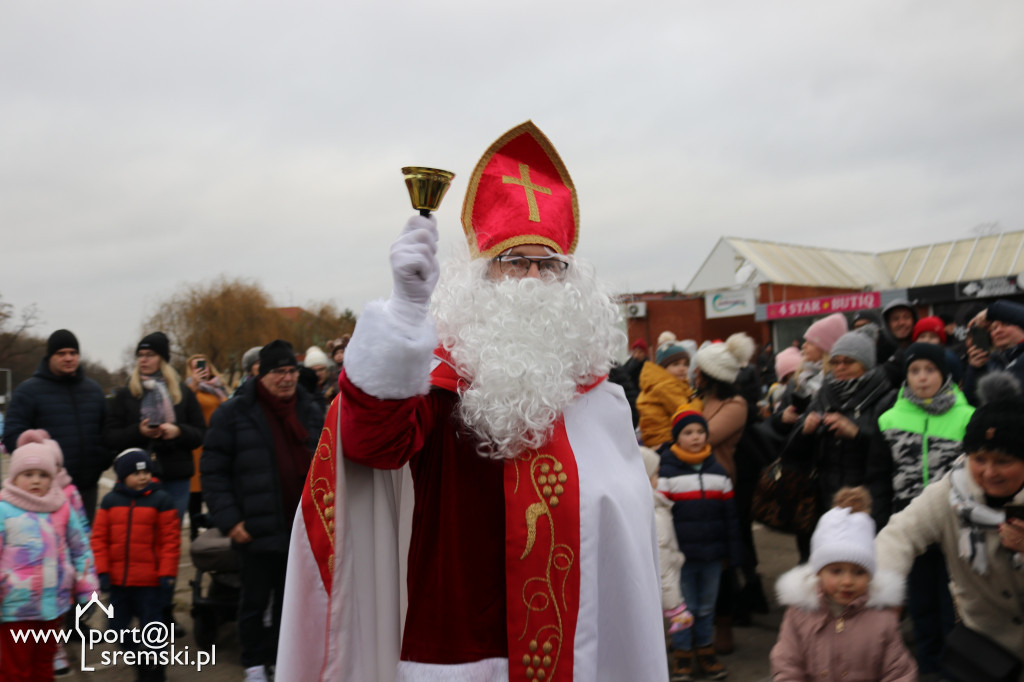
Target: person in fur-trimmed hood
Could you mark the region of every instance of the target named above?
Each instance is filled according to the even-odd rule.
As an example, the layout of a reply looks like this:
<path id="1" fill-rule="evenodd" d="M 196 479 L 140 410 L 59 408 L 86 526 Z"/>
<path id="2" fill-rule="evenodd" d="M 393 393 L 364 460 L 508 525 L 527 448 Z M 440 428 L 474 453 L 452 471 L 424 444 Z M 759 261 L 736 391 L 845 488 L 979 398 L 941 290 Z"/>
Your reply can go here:
<path id="1" fill-rule="evenodd" d="M 874 543 L 875 524 L 868 512 L 871 507 L 870 493 L 863 487 L 841 489 L 836 494 L 834 507 L 821 517 L 813 535 L 810 561 L 786 572 L 776 584 L 779 602 L 787 607 L 776 644 L 769 655 L 773 682 L 801 682 L 805 680 L 865 680 L 892 682 L 917 680 L 917 666 L 902 640 L 896 607 L 901 606 L 904 595 L 904 581 L 898 573 L 876 570 Z"/>

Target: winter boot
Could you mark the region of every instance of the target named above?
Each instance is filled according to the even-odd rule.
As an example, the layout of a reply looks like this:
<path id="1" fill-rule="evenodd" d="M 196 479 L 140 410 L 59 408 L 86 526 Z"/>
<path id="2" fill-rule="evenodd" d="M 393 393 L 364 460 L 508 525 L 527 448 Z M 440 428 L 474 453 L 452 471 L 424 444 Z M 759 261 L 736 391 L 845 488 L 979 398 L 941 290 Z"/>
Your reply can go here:
<path id="1" fill-rule="evenodd" d="M 694 679 L 694 653 L 690 650 L 671 650 L 670 678 L 671 682 L 692 682 Z"/>
<path id="2" fill-rule="evenodd" d="M 723 664 L 717 659 L 714 646 L 708 646 L 696 648 L 696 659 L 707 680 L 721 680 L 726 678 L 728 674 Z"/>

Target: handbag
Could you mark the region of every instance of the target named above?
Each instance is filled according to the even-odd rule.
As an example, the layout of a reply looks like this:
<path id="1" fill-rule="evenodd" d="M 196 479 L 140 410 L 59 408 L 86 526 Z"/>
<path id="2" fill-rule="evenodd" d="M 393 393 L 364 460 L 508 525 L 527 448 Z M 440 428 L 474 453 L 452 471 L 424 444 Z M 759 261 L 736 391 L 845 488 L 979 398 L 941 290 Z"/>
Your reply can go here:
<path id="1" fill-rule="evenodd" d="M 946 638 L 941 660 L 944 678 L 954 682 L 1018 682 L 1022 669 L 1022 660 L 988 637 L 958 622 Z"/>
<path id="2" fill-rule="evenodd" d="M 777 458 L 762 473 L 756 485 L 753 496 L 752 513 L 753 519 L 772 529 L 786 533 L 801 534 L 808 534 L 813 531 L 817 518 L 818 505 L 817 474 L 816 470 L 807 471 L 783 462 L 782 458 Z"/>

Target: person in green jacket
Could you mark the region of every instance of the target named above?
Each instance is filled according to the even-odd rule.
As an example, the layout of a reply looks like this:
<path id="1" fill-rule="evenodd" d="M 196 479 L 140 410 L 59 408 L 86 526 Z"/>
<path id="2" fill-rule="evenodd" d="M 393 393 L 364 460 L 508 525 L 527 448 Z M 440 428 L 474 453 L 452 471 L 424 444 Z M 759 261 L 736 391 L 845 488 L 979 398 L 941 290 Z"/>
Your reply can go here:
<path id="1" fill-rule="evenodd" d="M 881 528 L 888 520 L 889 516 L 904 509 L 931 483 L 943 477 L 963 452 L 962 439 L 974 409 L 953 381 L 943 348 L 934 344 L 914 343 L 905 350 L 905 378 L 894 406 L 880 416 L 878 434 L 869 462 L 869 478 L 876 481 L 876 490 L 888 490 L 875 503 L 875 518 Z M 945 637 L 954 625 L 954 609 L 948 586 L 949 580 L 943 555 L 936 544 L 915 560 L 908 578 L 908 609 L 913 623 L 919 670 L 923 680 L 940 670 L 939 662 Z"/>

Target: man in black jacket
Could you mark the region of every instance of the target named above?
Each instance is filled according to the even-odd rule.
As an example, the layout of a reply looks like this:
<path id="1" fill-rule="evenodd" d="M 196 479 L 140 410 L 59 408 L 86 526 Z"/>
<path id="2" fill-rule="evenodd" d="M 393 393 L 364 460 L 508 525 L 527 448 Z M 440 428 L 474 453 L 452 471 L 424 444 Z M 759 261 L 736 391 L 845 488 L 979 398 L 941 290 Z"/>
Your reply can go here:
<path id="1" fill-rule="evenodd" d="M 309 394 L 298 386 L 298 365 L 291 345 L 278 339 L 259 350 L 259 380 L 246 382 L 240 392 L 214 412 L 204 442 L 200 465 L 203 494 L 214 524 L 231 539 L 240 556 L 242 590 L 238 622 L 246 679 L 266 680 L 264 665 L 275 662 L 291 527 L 311 460 L 323 424 L 324 414 Z M 273 622 L 268 632 L 262 617 L 273 593 Z"/>
<path id="2" fill-rule="evenodd" d="M 20 384 L 15 390 L 7 413 L 3 442 L 9 453 L 14 451 L 19 436 L 28 429 L 45 429 L 61 447 L 65 467 L 81 495 L 88 518 L 92 522 L 97 500 L 97 484 L 100 476 L 113 460 L 112 453 L 102 445 L 102 434 L 106 413 L 106 401 L 102 390 L 96 382 L 86 377 L 80 366 L 79 342 L 71 331 L 60 329 L 52 333 L 47 342 L 46 353 L 33 376 Z"/>

